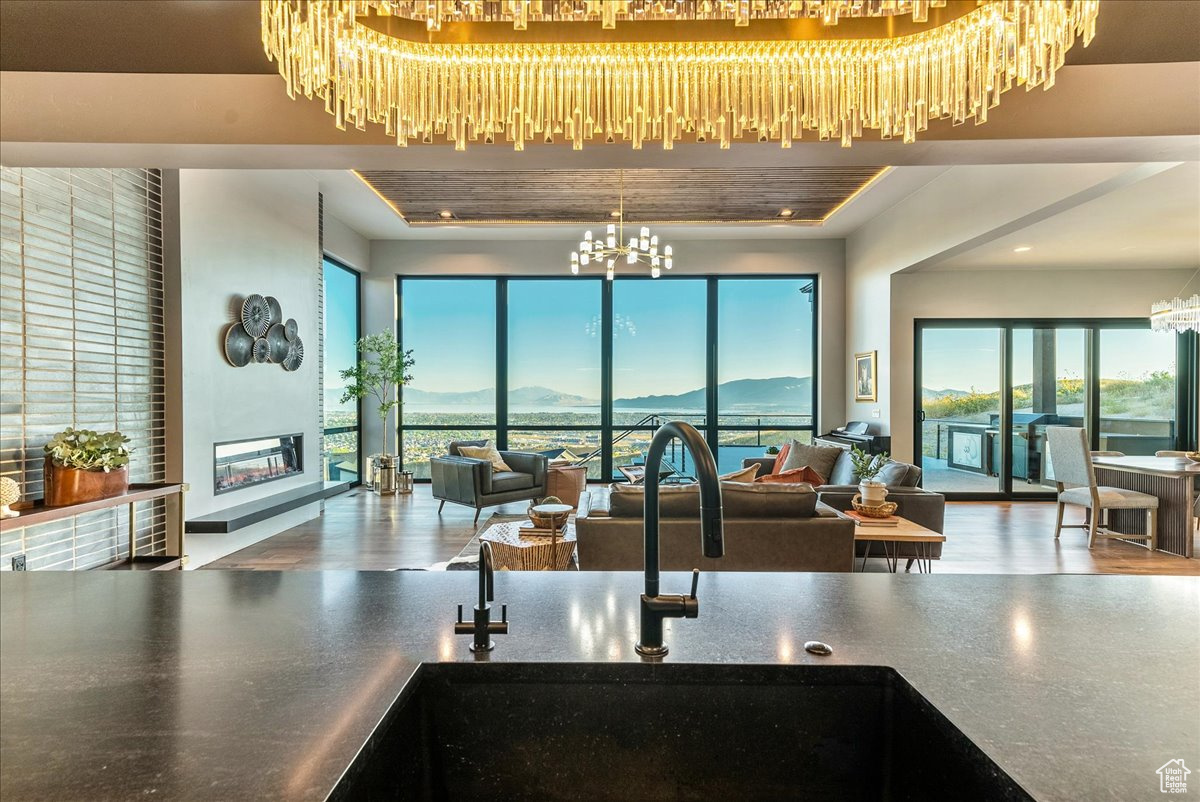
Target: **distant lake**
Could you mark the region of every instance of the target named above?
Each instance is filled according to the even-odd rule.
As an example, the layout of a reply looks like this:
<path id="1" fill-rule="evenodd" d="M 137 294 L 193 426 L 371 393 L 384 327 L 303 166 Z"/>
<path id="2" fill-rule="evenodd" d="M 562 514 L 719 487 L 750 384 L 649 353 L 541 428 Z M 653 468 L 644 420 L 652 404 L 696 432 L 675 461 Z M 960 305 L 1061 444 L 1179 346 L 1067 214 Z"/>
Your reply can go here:
<path id="1" fill-rule="evenodd" d="M 457 405 L 404 403 L 405 412 L 434 414 L 438 413 L 491 414 L 495 412 L 494 404 Z M 532 414 L 536 413 L 598 415 L 600 410 L 600 404 L 588 406 L 569 406 L 553 407 L 518 405 L 512 405 L 508 407 L 510 413 L 519 413 Z M 647 415 L 665 412 L 674 412 L 696 414 L 703 414 L 705 409 L 699 408 L 642 408 L 620 407 L 614 411 L 619 414 Z"/>

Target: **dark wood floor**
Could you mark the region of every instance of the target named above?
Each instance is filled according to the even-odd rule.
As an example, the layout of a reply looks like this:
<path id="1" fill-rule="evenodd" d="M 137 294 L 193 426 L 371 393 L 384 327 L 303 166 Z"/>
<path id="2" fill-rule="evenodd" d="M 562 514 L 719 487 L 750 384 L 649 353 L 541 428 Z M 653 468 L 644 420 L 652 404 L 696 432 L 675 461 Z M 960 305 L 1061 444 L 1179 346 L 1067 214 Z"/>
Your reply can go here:
<path id="1" fill-rule="evenodd" d="M 428 485 L 419 485 L 413 495 L 382 498 L 360 489 L 329 499 L 323 515 L 203 567 L 217 569 L 298 570 L 352 569 L 357 570 L 391 570 L 399 568 L 427 568 L 455 557 L 474 535 L 473 510 L 448 503 L 440 516 Z M 1084 530 L 1066 530 L 1058 542 L 1053 538 L 1054 504 L 1039 502 L 960 502 L 947 505 L 945 530 L 947 537 L 942 559 L 934 564 L 934 573 L 983 573 L 987 574 L 1106 573 L 1200 575 L 1200 560 L 1150 552 L 1139 545 L 1102 539 L 1095 549 L 1088 550 Z M 485 510 L 479 525 L 484 526 L 489 513 L 521 514 L 527 505 L 523 502 Z M 871 560 L 867 570 L 884 570 L 884 560 Z"/>

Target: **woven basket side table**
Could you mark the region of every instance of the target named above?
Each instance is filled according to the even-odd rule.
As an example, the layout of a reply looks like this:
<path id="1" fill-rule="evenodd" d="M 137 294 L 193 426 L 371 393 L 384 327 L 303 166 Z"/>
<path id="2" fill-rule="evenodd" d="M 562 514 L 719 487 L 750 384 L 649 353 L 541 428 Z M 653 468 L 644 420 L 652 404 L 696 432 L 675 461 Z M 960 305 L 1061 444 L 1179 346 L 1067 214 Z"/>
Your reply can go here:
<path id="1" fill-rule="evenodd" d="M 522 534 L 522 522 L 505 522 L 490 526 L 480 536 L 480 540 L 491 542 L 495 567 L 502 570 L 568 570 L 575 550 L 575 528 L 573 518 L 555 536 Z"/>

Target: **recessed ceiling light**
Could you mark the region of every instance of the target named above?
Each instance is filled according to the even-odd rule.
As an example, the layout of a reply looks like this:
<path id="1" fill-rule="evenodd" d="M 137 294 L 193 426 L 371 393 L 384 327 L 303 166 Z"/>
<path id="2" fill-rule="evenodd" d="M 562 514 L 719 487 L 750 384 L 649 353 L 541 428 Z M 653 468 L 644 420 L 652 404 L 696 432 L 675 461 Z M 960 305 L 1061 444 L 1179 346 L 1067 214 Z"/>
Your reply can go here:
<path id="1" fill-rule="evenodd" d="M 443 210 L 439 212 L 439 217 L 443 219 L 452 219 L 454 216 L 451 210 Z"/>
<path id="2" fill-rule="evenodd" d="M 782 218 L 789 218 L 793 216 L 794 212 L 793 210 L 788 208 L 784 208 L 779 212 L 778 216 Z"/>
<path id="3" fill-rule="evenodd" d="M 1013 253 L 1023 253 L 1032 250 L 1032 246 L 1019 246 L 1013 249 Z"/>
<path id="4" fill-rule="evenodd" d="M 613 210 L 611 211 L 610 212 L 610 217 L 615 219 L 616 218 L 620 218 L 622 213 L 618 210 Z"/>

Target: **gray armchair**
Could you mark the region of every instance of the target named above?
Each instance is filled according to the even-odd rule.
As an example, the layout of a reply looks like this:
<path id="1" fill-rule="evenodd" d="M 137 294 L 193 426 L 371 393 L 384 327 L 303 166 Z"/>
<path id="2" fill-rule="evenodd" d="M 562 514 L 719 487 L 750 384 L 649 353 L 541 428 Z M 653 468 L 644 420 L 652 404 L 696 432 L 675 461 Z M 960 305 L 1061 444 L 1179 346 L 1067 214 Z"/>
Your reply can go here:
<path id="1" fill-rule="evenodd" d="M 494 472 L 491 463 L 484 460 L 460 456 L 459 446 L 483 446 L 487 441 L 452 441 L 449 446 L 447 455 L 431 458 L 431 476 L 433 496 L 441 501 L 439 515 L 447 501 L 474 507 L 476 524 L 482 508 L 515 501 L 539 499 L 546 495 L 548 457 L 540 454 L 510 451 L 499 452 L 512 471 Z"/>

